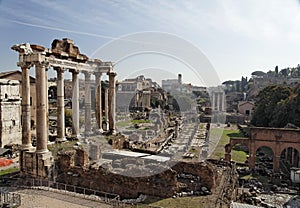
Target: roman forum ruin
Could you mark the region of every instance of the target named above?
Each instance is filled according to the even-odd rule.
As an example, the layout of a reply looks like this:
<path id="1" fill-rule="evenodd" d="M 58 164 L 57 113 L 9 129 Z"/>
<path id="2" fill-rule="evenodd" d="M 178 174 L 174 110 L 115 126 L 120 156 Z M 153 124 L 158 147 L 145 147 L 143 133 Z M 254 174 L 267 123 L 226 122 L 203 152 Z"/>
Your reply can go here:
<path id="1" fill-rule="evenodd" d="M 101 132 L 105 131 L 111 134 L 116 134 L 115 121 L 116 91 L 115 87 L 116 83 L 116 73 L 114 71 L 112 62 L 103 62 L 99 60 L 89 59 L 87 56 L 80 53 L 78 47 L 74 45 L 73 41 L 67 38 L 60 40 L 53 40 L 51 49 L 38 45 L 28 44 L 30 43 L 13 45 L 11 48 L 19 53 L 19 60 L 17 64 L 22 70 L 22 130 L 22 149 L 20 157 L 20 167 L 21 173 L 39 177 L 48 177 L 53 161 L 51 152 L 47 149 L 48 139 L 48 91 L 47 87 L 48 75 L 48 70 L 51 66 L 57 73 L 57 142 L 61 142 L 65 140 L 64 90 L 64 73 L 68 71 L 72 74 L 72 133 L 74 137 L 80 138 L 79 115 L 79 74 L 83 73 L 85 77 L 85 126 L 84 135 L 88 136 L 92 134 L 91 115 L 91 75 L 95 75 L 96 84 L 97 88 L 96 93 L 96 108 L 97 132 Z M 36 114 L 37 118 L 36 125 L 36 148 L 32 147 L 30 115 L 31 110 L 30 103 L 30 69 L 35 65 L 36 85 L 36 98 Z M 109 78 L 109 88 L 105 90 L 105 111 L 106 126 L 102 122 L 103 117 L 102 113 L 101 86 L 101 77 L 105 72 Z"/>

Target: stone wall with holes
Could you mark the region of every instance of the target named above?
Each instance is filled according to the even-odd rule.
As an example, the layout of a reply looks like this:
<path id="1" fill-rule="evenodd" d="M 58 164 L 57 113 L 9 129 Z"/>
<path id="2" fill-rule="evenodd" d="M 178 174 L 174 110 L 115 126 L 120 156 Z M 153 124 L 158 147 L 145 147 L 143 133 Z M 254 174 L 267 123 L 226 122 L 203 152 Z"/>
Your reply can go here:
<path id="1" fill-rule="evenodd" d="M 19 90 L 19 81 L 0 79 L 0 131 L 1 147 L 8 144 L 21 144 L 21 100 Z"/>

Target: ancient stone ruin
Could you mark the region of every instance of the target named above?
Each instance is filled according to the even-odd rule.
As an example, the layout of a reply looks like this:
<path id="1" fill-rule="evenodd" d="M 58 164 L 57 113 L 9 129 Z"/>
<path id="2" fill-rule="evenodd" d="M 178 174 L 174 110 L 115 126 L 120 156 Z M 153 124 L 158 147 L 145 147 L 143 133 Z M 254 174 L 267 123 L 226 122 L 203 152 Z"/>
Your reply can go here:
<path id="1" fill-rule="evenodd" d="M 112 62 L 105 62 L 89 59 L 86 55 L 81 54 L 77 46 L 75 46 L 73 41 L 67 38 L 60 40 L 54 40 L 51 49 L 38 45 L 28 44 L 30 43 L 13 45 L 11 48 L 19 53 L 19 60 L 17 64 L 22 70 L 22 149 L 20 157 L 20 165 L 21 173 L 39 177 L 49 177 L 53 163 L 52 155 L 47 148 L 48 138 L 48 102 L 47 83 L 48 79 L 47 72 L 48 68 L 52 67 L 57 73 L 57 140 L 58 142 L 65 141 L 64 95 L 64 73 L 68 71 L 72 73 L 72 91 L 73 89 L 72 105 L 73 137 L 79 137 L 79 82 L 78 75 L 82 72 L 85 76 L 85 135 L 89 136 L 92 132 L 91 123 L 91 75 L 95 75 L 97 87 L 97 107 L 96 111 L 98 131 L 103 132 L 102 120 L 101 81 L 102 74 L 105 73 L 109 76 L 109 90 L 106 92 L 107 96 L 105 110 L 108 128 L 104 130 L 111 134 L 115 134 L 115 99 L 116 73 L 114 72 Z M 31 144 L 30 114 L 31 110 L 30 103 L 30 68 L 35 65 L 36 81 L 36 113 L 37 117 L 36 126 L 36 148 L 33 148 Z"/>

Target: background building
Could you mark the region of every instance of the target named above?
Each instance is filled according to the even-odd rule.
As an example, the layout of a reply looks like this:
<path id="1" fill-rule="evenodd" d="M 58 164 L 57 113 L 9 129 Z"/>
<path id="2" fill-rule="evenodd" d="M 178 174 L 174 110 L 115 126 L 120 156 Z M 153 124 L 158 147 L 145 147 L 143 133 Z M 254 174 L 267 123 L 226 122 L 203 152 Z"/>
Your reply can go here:
<path id="1" fill-rule="evenodd" d="M 19 89 L 19 82 L 14 80 L 0 79 L 0 147 L 4 147 L 4 145 L 11 144 L 21 144 L 21 101 Z"/>

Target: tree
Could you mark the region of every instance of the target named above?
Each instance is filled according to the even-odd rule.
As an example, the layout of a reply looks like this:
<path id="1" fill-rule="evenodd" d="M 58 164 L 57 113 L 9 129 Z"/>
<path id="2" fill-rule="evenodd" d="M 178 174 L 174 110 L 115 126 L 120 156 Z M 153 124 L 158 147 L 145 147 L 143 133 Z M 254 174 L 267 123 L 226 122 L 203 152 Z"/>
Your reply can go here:
<path id="1" fill-rule="evenodd" d="M 283 116 L 279 116 L 283 114 L 286 109 L 282 109 L 285 104 L 285 100 L 292 94 L 292 90 L 288 87 L 286 86 L 276 85 L 272 85 L 267 87 L 260 91 L 256 98 L 256 100 L 254 112 L 253 117 L 251 123 L 256 126 L 269 127 L 283 127 L 283 125 L 287 122 L 283 119 L 287 119 Z"/>
<path id="2" fill-rule="evenodd" d="M 275 73 L 277 77 L 278 74 L 278 66 L 275 67 Z"/>
<path id="3" fill-rule="evenodd" d="M 284 77 L 288 77 L 290 73 L 290 69 L 288 68 L 284 68 L 286 69 L 282 69 L 280 72 L 280 74 L 284 76 Z"/>
<path id="4" fill-rule="evenodd" d="M 261 71 L 254 71 L 254 73 L 253 71 L 251 75 L 254 76 L 264 76 L 267 74 L 265 72 Z"/>

